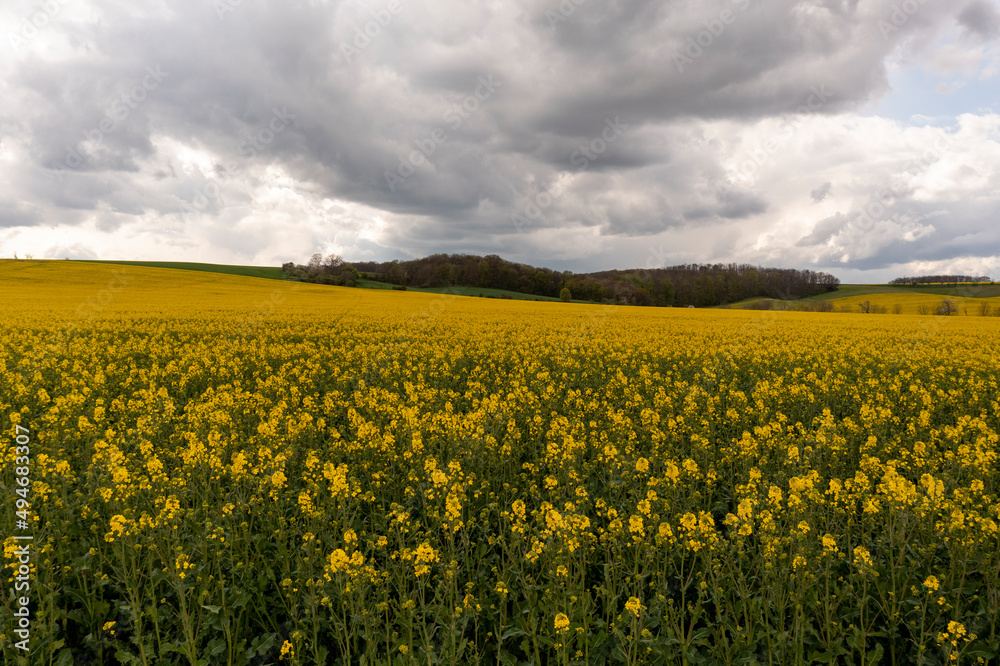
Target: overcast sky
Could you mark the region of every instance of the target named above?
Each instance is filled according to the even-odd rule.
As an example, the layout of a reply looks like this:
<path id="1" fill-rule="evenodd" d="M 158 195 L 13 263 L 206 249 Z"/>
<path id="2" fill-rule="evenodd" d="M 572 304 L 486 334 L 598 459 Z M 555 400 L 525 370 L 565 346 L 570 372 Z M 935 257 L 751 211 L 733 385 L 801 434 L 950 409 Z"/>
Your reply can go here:
<path id="1" fill-rule="evenodd" d="M 1000 0 L 203 0 L 128 2 L 109 0 L 7 0 L 0 11 L 0 256 L 173 260 L 270 265 L 335 251 L 348 260 L 385 260 L 437 253 L 495 253 L 512 260 L 576 271 L 726 261 L 828 270 L 847 282 L 886 280 L 899 275 L 946 272 L 1000 274 Z"/>

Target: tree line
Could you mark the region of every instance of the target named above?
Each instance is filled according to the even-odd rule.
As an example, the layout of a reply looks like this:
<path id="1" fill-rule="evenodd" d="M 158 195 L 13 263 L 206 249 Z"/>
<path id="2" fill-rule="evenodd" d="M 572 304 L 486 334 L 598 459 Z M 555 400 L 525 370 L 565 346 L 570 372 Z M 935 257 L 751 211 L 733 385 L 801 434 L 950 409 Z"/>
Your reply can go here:
<path id="1" fill-rule="evenodd" d="M 384 262 L 346 262 L 332 254 L 327 258 L 315 254 L 307 266 L 288 263 L 283 266 L 284 272 L 291 277 L 305 281 L 352 286 L 361 278 L 414 288 L 439 287 L 476 287 L 506 290 L 532 295 L 565 298 L 567 288 L 574 299 L 605 303 L 652 306 L 716 306 L 756 297 L 796 299 L 837 290 L 840 281 L 830 274 L 806 270 L 767 268 L 745 264 L 690 264 L 662 268 L 602 271 L 590 273 L 575 273 L 511 262 L 494 255 L 435 254 L 421 259 Z"/>
<path id="2" fill-rule="evenodd" d="M 989 276 L 942 275 L 930 275 L 928 276 L 906 277 L 895 278 L 888 283 L 892 285 L 940 284 L 959 283 L 974 283 L 993 282 Z"/>
<path id="3" fill-rule="evenodd" d="M 354 287 L 360 275 L 359 270 L 346 262 L 336 254 L 331 254 L 326 257 L 316 252 L 306 265 L 298 265 L 293 262 L 288 262 L 282 265 L 282 270 L 284 274 L 291 278 L 306 282 Z"/>

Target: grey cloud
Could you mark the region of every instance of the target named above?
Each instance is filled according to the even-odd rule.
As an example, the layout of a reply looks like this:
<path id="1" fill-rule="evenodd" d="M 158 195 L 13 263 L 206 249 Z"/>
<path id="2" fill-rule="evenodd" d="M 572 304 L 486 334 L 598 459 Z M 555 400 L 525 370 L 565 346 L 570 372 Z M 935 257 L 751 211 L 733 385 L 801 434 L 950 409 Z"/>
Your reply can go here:
<path id="1" fill-rule="evenodd" d="M 805 247 L 824 244 L 832 237 L 846 227 L 853 218 L 842 213 L 838 213 L 816 223 L 809 235 L 800 239 L 797 244 L 800 247 Z"/>
<path id="2" fill-rule="evenodd" d="M 863 270 L 878 270 L 894 265 L 918 261 L 931 262 L 944 261 L 964 257 L 990 257 L 1000 254 L 1000 233 L 994 222 L 1000 212 L 1000 205 L 996 202 L 963 203 L 946 210 L 933 203 L 907 201 L 891 206 L 886 218 L 879 221 L 873 229 L 862 232 L 856 227 L 857 215 L 838 214 L 817 224 L 810 236 L 799 241 L 797 247 L 811 247 L 828 243 L 822 254 L 821 263 L 828 266 L 840 266 Z M 845 252 L 851 257 L 846 260 L 840 259 Z"/>
<path id="3" fill-rule="evenodd" d="M 42 222 L 39 212 L 25 205 L 9 201 L 0 200 L 0 228 L 6 228 L 34 226 Z"/>
<path id="4" fill-rule="evenodd" d="M 967 5 L 957 16 L 958 23 L 970 32 L 984 38 L 993 38 L 1000 35 L 1000 13 L 993 4 L 984 0 L 975 0 Z"/>
<path id="5" fill-rule="evenodd" d="M 0 140 L 18 139 L 30 166 L 16 184 L 16 196 L 49 212 L 53 222 L 74 225 L 99 208 L 102 226 L 111 230 L 140 215 L 172 219 L 189 209 L 227 164 L 236 164 L 239 173 L 199 210 L 221 223 L 253 209 L 255 188 L 267 187 L 267 168 L 278 169 L 311 197 L 343 200 L 385 211 L 397 221 L 384 233 L 386 247 L 510 248 L 521 242 L 508 218 L 528 201 L 553 189 L 569 173 L 574 184 L 535 220 L 533 230 L 594 226 L 603 238 L 641 237 L 672 229 L 746 219 L 772 211 L 769 194 L 727 187 L 713 139 L 699 135 L 698 123 L 711 118 L 741 123 L 797 112 L 820 86 L 831 95 L 814 113 L 849 112 L 888 90 L 884 61 L 905 35 L 884 41 L 874 23 L 892 11 L 892 0 L 780 0 L 745 3 L 629 0 L 612 3 L 589 1 L 550 26 L 561 3 L 550 0 L 515 0 L 512 4 L 412 0 L 348 63 L 341 49 L 384 3 L 242 3 L 220 21 L 211 4 L 196 0 L 167 0 L 161 13 L 113 0 L 96 0 L 97 22 L 60 20 L 47 29 L 64 33 L 75 50 L 59 62 L 34 54 L 14 60 L 1 71 L 11 92 L 0 115 Z M 88 139 L 113 105 L 142 82 L 148 67 L 161 67 L 168 76 L 97 142 Z M 438 128 L 448 136 L 396 191 L 389 190 L 384 176 Z M 570 161 L 574 151 L 599 137 L 606 120 L 618 116 L 631 126 L 580 173 Z M 454 126 L 445 114 L 475 92 L 480 77 L 494 75 L 503 85 Z M 266 130 L 274 108 L 287 106 L 297 117 L 260 150 L 247 151 L 246 139 Z M 925 4 L 906 31 L 931 30 L 954 17 L 957 7 Z M 210 175 L 180 169 L 177 147 L 212 162 Z M 981 1 L 965 6 L 957 20 L 980 26 L 991 16 Z M 26 227 L 30 217 L 0 208 L 0 224 Z M 80 164 L 53 179 L 51 169 L 66 162 L 71 150 L 80 153 Z M 710 30 L 725 9 L 735 17 L 717 36 Z M 260 238 L 249 238 L 238 249 L 245 253 Z M 690 49 L 707 29 L 706 46 Z M 821 222 L 808 239 L 826 233 Z"/>
<path id="6" fill-rule="evenodd" d="M 810 195 L 814 203 L 818 203 L 823 201 L 828 196 L 832 189 L 832 183 L 828 181 L 817 188 L 811 191 Z"/>
<path id="7" fill-rule="evenodd" d="M 728 219 L 741 219 L 765 212 L 768 208 L 767 202 L 759 196 L 750 192 L 746 192 L 730 188 L 721 188 L 716 195 L 719 205 L 717 209 L 717 216 Z"/>

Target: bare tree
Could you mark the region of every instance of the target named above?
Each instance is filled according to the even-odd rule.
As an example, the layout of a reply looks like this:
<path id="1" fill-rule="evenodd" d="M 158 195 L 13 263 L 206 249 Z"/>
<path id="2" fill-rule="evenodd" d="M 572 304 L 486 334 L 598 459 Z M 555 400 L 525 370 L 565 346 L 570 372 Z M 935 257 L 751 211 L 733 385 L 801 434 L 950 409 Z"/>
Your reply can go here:
<path id="1" fill-rule="evenodd" d="M 918 314 L 922 315 L 926 315 L 929 314 L 929 308 L 926 304 L 922 303 L 917 306 L 917 308 Z"/>
<path id="2" fill-rule="evenodd" d="M 338 254 L 330 254 L 324 259 L 322 264 L 325 272 L 332 273 L 343 266 L 345 262 Z"/>
<path id="3" fill-rule="evenodd" d="M 323 257 L 320 253 L 316 253 L 311 256 L 306 268 L 306 275 L 312 280 L 317 279 L 322 272 Z"/>
<path id="4" fill-rule="evenodd" d="M 892 310 L 893 314 L 902 314 L 903 309 L 902 304 L 898 303 L 897 303 L 893 305 Z"/>
<path id="5" fill-rule="evenodd" d="M 941 303 L 937 311 L 939 315 L 949 316 L 957 313 L 959 309 L 957 304 L 952 299 L 946 298 Z"/>
<path id="6" fill-rule="evenodd" d="M 992 310 L 991 305 L 987 302 L 981 302 L 979 308 L 979 312 L 980 316 L 989 316 Z"/>
<path id="7" fill-rule="evenodd" d="M 858 306 L 863 313 L 868 314 L 872 313 L 874 305 L 869 301 L 867 300 L 858 304 Z"/>

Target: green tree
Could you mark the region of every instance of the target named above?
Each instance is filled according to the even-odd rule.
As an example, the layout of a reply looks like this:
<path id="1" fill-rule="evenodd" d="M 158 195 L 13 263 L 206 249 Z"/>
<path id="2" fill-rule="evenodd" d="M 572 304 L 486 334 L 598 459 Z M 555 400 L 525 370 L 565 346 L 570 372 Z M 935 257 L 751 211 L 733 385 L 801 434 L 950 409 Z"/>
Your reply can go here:
<path id="1" fill-rule="evenodd" d="M 569 288 L 563 287 L 560 292 L 560 298 L 562 302 L 570 302 L 572 298 L 571 292 Z"/>

